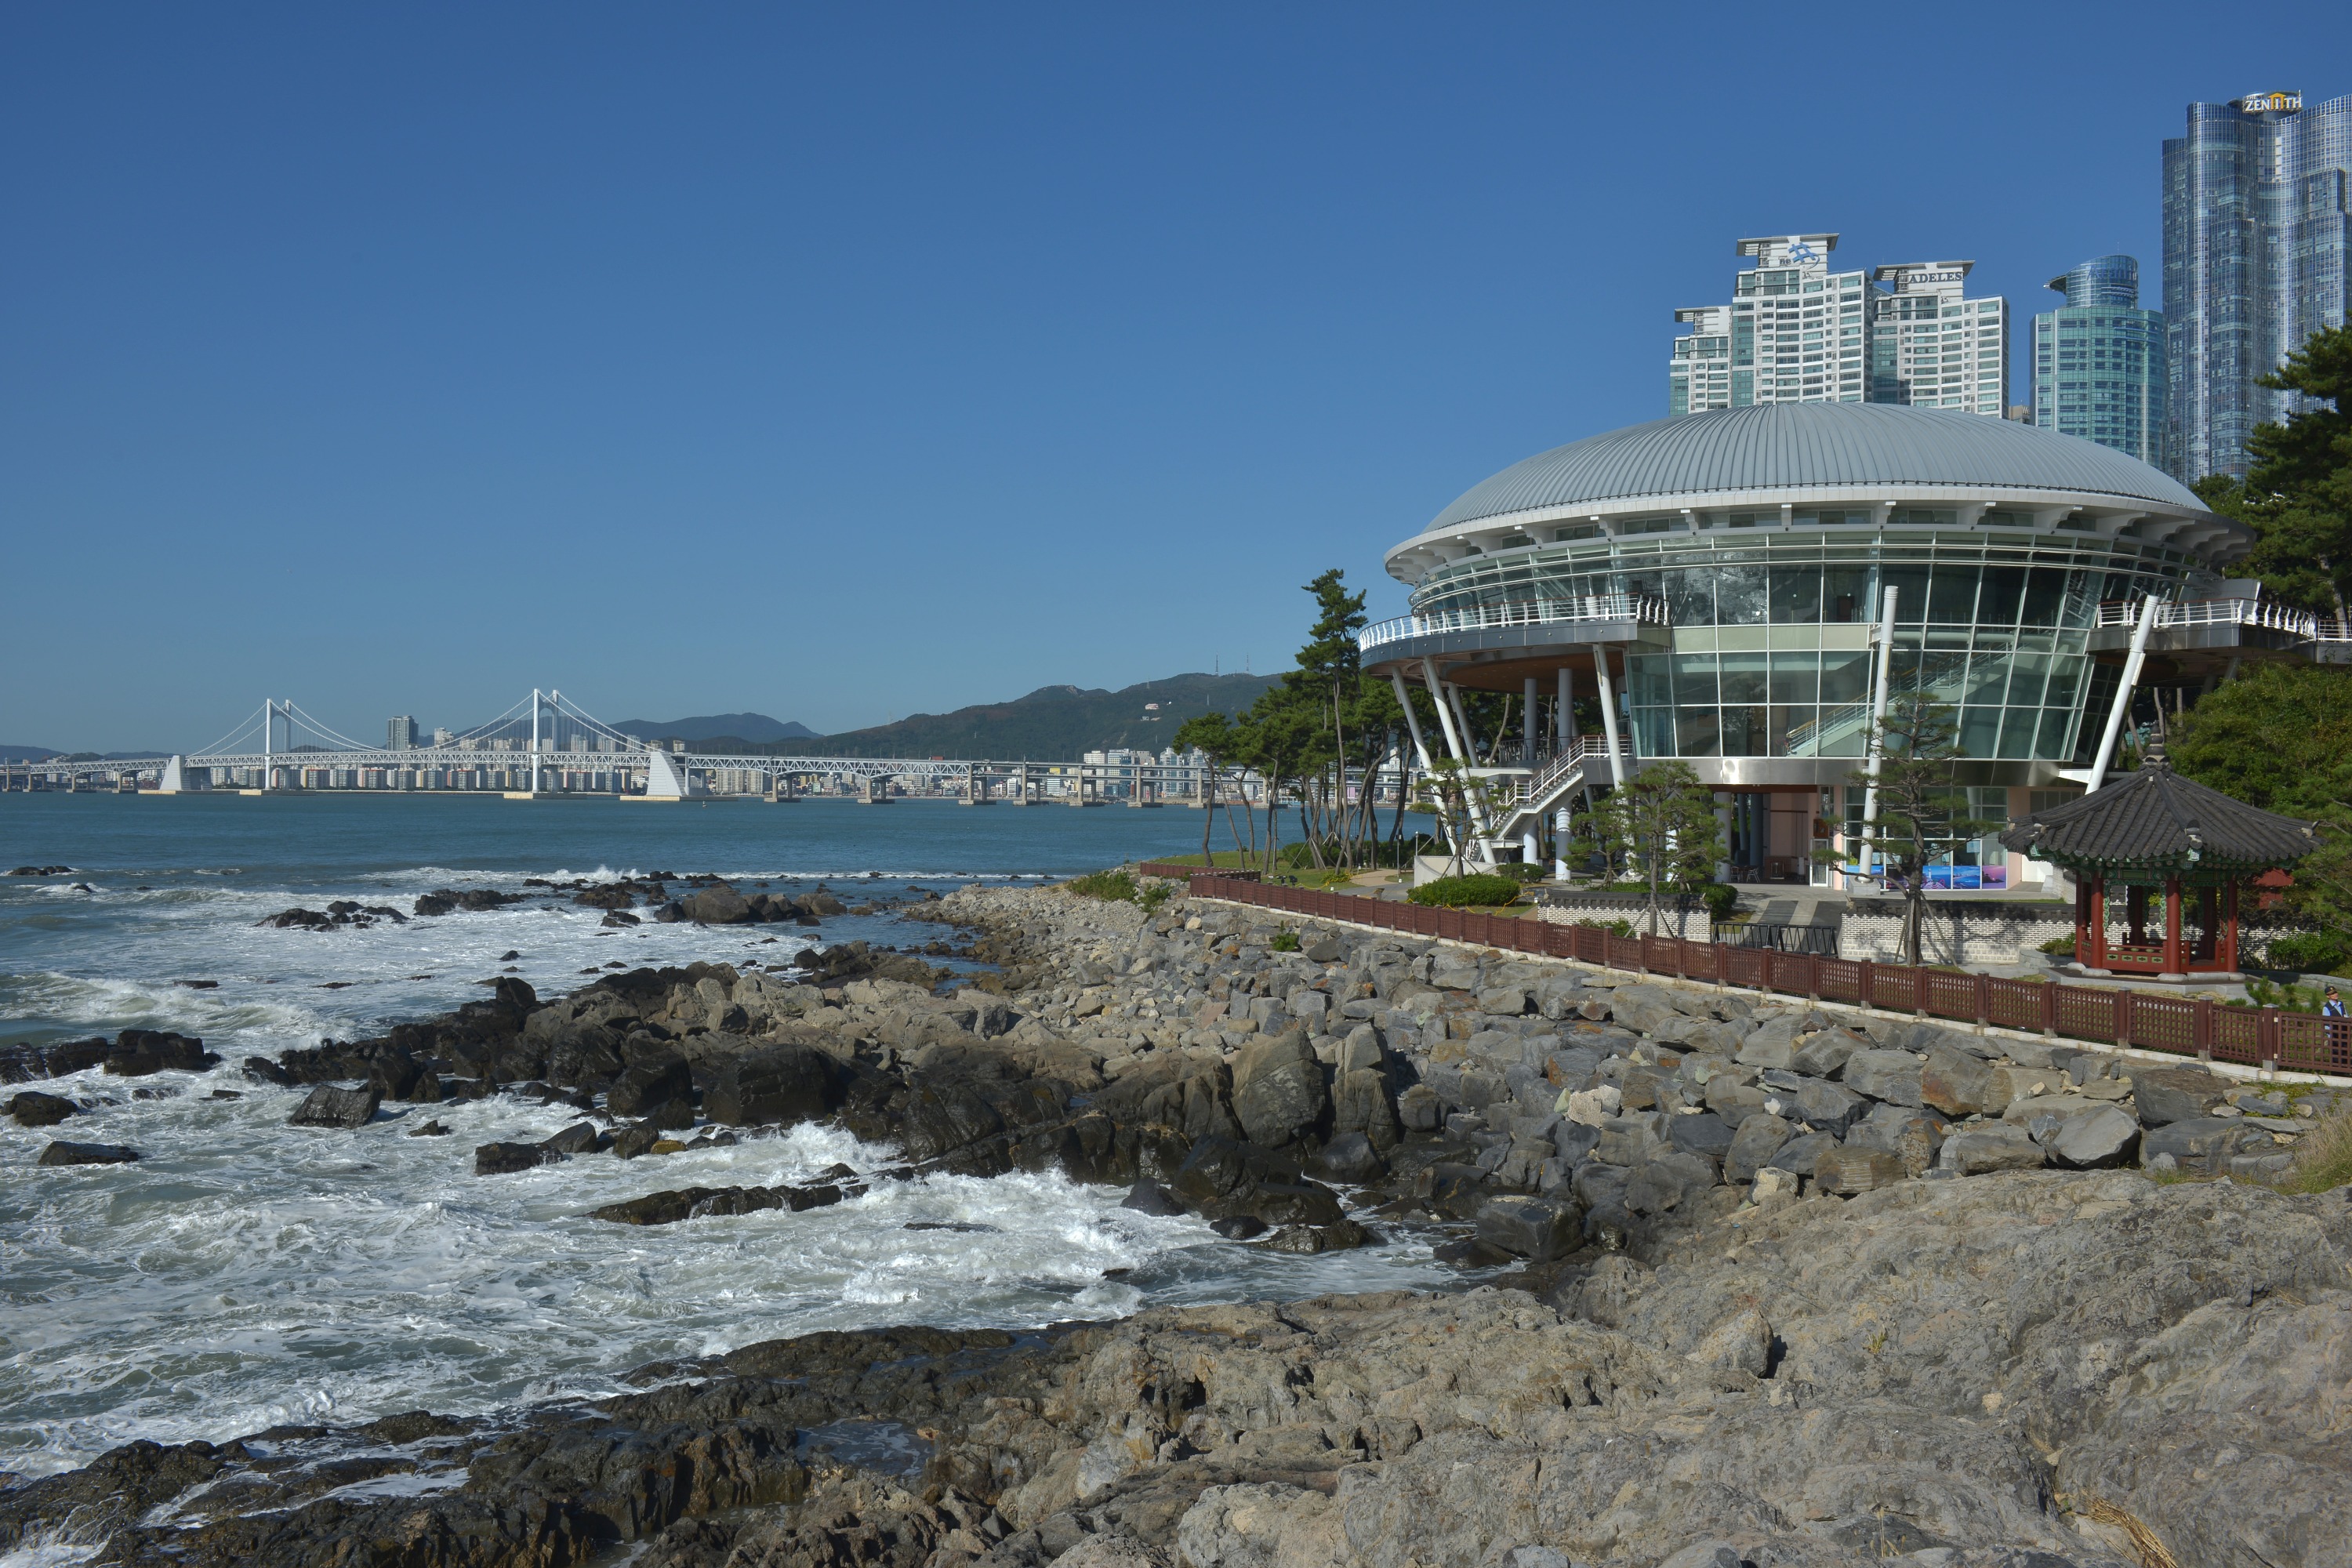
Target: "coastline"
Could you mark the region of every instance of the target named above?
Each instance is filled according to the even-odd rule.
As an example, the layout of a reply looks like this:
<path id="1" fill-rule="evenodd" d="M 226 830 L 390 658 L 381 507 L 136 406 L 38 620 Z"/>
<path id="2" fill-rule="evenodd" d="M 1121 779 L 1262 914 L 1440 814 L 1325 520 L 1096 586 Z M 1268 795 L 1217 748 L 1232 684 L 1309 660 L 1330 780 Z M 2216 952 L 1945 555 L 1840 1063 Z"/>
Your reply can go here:
<path id="1" fill-rule="evenodd" d="M 2153 1523 L 2169 1542 L 2255 1531 L 2283 1563 L 2352 1533 L 2337 1459 L 2291 1439 L 2315 1417 L 2286 1373 L 2339 1353 L 2352 1225 L 2341 1193 L 2298 1198 L 2231 1183 L 2167 1184 L 2115 1165 L 2160 1138 L 2210 1163 L 2268 1120 L 2199 1086 L 1979 1054 L 1954 1031 L 1900 1022 L 1879 1038 L 1790 1006 L 1678 994 L 1550 963 L 1298 921 L 1293 952 L 1265 912 L 1174 897 L 1154 912 L 1038 889 L 953 892 L 913 911 L 960 928 L 995 972 L 950 992 L 920 958 L 838 945 L 804 964 L 622 972 L 550 1004 L 511 984 L 448 1017 L 255 1066 L 358 1100 L 521 1090 L 582 1112 L 562 1133 L 489 1161 L 624 1160 L 659 1215 L 716 1226 L 751 1209 L 824 1205 L 815 1190 L 664 1188 L 662 1149 L 822 1119 L 901 1148 L 900 1173 L 1059 1171 L 1210 1218 L 1238 1245 L 1335 1254 L 1401 1229 L 1440 1242 L 1467 1289 L 1149 1310 L 1118 1321 L 1018 1332 L 913 1328 L 803 1336 L 636 1370 L 642 1393 L 484 1417 L 396 1416 L 351 1428 L 304 1426 L 218 1446 L 133 1444 L 85 1468 L 0 1491 L 0 1547 L 103 1545 L 100 1560 L 566 1563 L 630 1542 L 659 1568 L 753 1561 L 1034 1562 L 1494 1561 L 1524 1551 L 1644 1564 L 1720 1538 L 1758 1562 L 1842 1562 L 1936 1551 L 2047 1552 L 2084 1566 L 2130 1561 L 2128 1534 L 2086 1499 Z M 2190 1473 L 2233 1442 L 2266 1456 L 2221 1499 Z M 2133 1136 L 2067 1170 L 2038 1168 L 2120 1114 Z"/>

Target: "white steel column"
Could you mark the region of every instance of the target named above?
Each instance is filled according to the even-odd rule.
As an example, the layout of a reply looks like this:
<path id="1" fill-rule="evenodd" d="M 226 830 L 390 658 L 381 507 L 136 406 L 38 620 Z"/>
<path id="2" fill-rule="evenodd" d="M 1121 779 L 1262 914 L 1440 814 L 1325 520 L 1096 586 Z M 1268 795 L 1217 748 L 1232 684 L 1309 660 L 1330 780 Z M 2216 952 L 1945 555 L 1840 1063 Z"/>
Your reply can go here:
<path id="1" fill-rule="evenodd" d="M 534 689 L 532 694 L 532 707 L 529 793 L 535 795 L 540 792 L 541 777 L 541 695 L 538 689 Z"/>
<path id="2" fill-rule="evenodd" d="M 1877 782 L 1881 770 L 1884 750 L 1884 727 L 1889 701 L 1892 644 L 1896 611 L 1898 589 L 1891 585 L 1884 589 L 1878 654 L 1874 679 L 1873 715 L 1865 771 L 1867 781 L 1858 862 L 1865 878 L 1872 876 L 1872 858 L 1878 805 Z"/>
<path id="3" fill-rule="evenodd" d="M 2143 600 L 2140 614 L 2118 687 L 2103 734 L 2100 747 L 2091 764 L 2085 793 L 2093 793 L 2100 789 L 2143 666 L 2147 644 L 2158 613 L 2158 600 L 2152 595 Z"/>
<path id="4" fill-rule="evenodd" d="M 265 699 L 264 754 L 261 786 L 265 792 L 274 786 L 274 765 L 273 757 L 276 703 L 275 699 Z"/>
<path id="5" fill-rule="evenodd" d="M 1602 716 L 1605 746 L 1610 759 L 1612 787 L 1623 782 L 1624 760 L 1621 752 L 1613 679 L 1609 670 L 1607 651 L 1601 645 L 1594 644 L 1591 647 L 1595 661 L 1599 700 Z"/>
<path id="6" fill-rule="evenodd" d="M 1425 683 L 1439 714 L 1441 728 L 1452 759 L 1466 764 L 1468 761 L 1461 740 L 1455 732 L 1453 714 L 1444 683 L 1439 679 L 1433 661 L 1425 658 L 1422 662 Z"/>
<path id="7" fill-rule="evenodd" d="M 1425 773 L 1431 770 L 1431 761 L 1414 710 L 1409 699 L 1409 691 L 1399 670 L 1391 668 L 1391 679 L 1396 698 L 1403 713 L 1421 768 Z"/>
<path id="8" fill-rule="evenodd" d="M 1533 770 L 1537 765 L 1539 738 L 1538 681 L 1534 676 L 1527 676 L 1523 687 L 1523 764 Z M 1540 862 L 1539 818 L 1531 812 L 1521 837 L 1522 864 L 1533 865 Z M 1533 774 L 1531 770 L 1528 781 L 1532 784 Z"/>

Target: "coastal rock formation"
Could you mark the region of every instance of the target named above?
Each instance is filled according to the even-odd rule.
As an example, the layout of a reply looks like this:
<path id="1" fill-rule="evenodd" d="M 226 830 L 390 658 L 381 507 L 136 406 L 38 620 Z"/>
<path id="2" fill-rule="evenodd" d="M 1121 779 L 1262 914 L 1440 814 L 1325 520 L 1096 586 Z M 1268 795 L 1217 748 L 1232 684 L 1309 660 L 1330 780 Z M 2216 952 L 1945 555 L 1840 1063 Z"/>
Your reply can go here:
<path id="1" fill-rule="evenodd" d="M 89 1142 L 58 1141 L 48 1144 L 36 1163 L 44 1166 L 72 1166 L 136 1163 L 141 1157 L 137 1151 L 127 1146 Z"/>

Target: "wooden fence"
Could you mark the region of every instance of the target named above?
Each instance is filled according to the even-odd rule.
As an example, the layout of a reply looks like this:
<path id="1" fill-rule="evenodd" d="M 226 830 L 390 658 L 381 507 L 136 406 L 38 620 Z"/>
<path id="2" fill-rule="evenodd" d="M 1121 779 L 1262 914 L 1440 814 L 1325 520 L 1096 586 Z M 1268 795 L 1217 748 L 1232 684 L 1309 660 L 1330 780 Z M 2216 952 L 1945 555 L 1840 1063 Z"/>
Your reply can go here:
<path id="1" fill-rule="evenodd" d="M 1188 875 L 1191 893 L 1291 913 L 1629 971 L 1964 1022 L 2103 1042 L 2119 1047 L 2295 1071 L 2352 1075 L 2352 1021 L 2277 1009 L 2224 1005 L 2207 996 L 2155 996 L 2125 990 L 2064 984 L 1660 937 L 1621 937 L 1596 927 L 1567 925 L 1248 881 L 1194 869 Z"/>

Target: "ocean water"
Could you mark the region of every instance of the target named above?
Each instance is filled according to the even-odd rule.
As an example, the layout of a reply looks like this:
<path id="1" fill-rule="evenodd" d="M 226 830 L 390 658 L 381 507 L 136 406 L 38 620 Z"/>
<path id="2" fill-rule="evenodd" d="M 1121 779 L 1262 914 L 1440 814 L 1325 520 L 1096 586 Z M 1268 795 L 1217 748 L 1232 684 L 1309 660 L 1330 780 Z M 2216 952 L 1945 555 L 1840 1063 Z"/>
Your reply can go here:
<path id="1" fill-rule="evenodd" d="M 1437 1284 L 1447 1275 L 1412 1237 L 1331 1258 L 1281 1258 L 1221 1240 L 1198 1221 L 1120 1210 L 1118 1192 L 1037 1176 L 887 1183 L 831 1209 L 713 1218 L 643 1230 L 584 1218 L 593 1206 L 665 1187 L 803 1182 L 837 1161 L 866 1172 L 896 1152 L 823 1128 L 627 1164 L 596 1155 L 502 1178 L 470 1173 L 475 1144 L 551 1135 L 574 1116 L 508 1100 L 397 1108 L 358 1132 L 287 1127 L 300 1093 L 244 1080 L 237 1060 L 450 1009 L 509 969 L 551 994 L 607 963 L 782 962 L 808 940 L 917 943 L 944 933 L 886 915 L 828 921 L 824 928 L 602 927 L 600 911 L 557 901 L 322 932 L 257 926 L 278 910 L 345 899 L 406 910 L 418 891 L 650 872 L 720 872 L 742 887 L 829 884 L 845 892 L 1064 876 L 1134 857 L 1198 848 L 1201 818 L 1192 811 L 736 802 L 685 805 L 345 797 L 142 797 L 0 795 L 0 866 L 67 864 L 70 874 L 0 879 L 0 1043 L 83 1037 L 134 1026 L 200 1035 L 228 1064 L 212 1073 L 121 1079 L 88 1072 L 38 1087 L 100 1104 L 53 1130 L 0 1121 L 0 1471 L 47 1474 L 133 1438 L 216 1441 L 289 1421 L 348 1423 L 415 1408 L 467 1415 L 611 1391 L 631 1366 L 816 1330 L 904 1323 L 1009 1327 L 1129 1313 L 1141 1306 Z M 131 1166 L 41 1169 L 33 1163 L 54 1136 L 139 1148 Z M 436 1117 L 450 1136 L 406 1135 Z"/>

